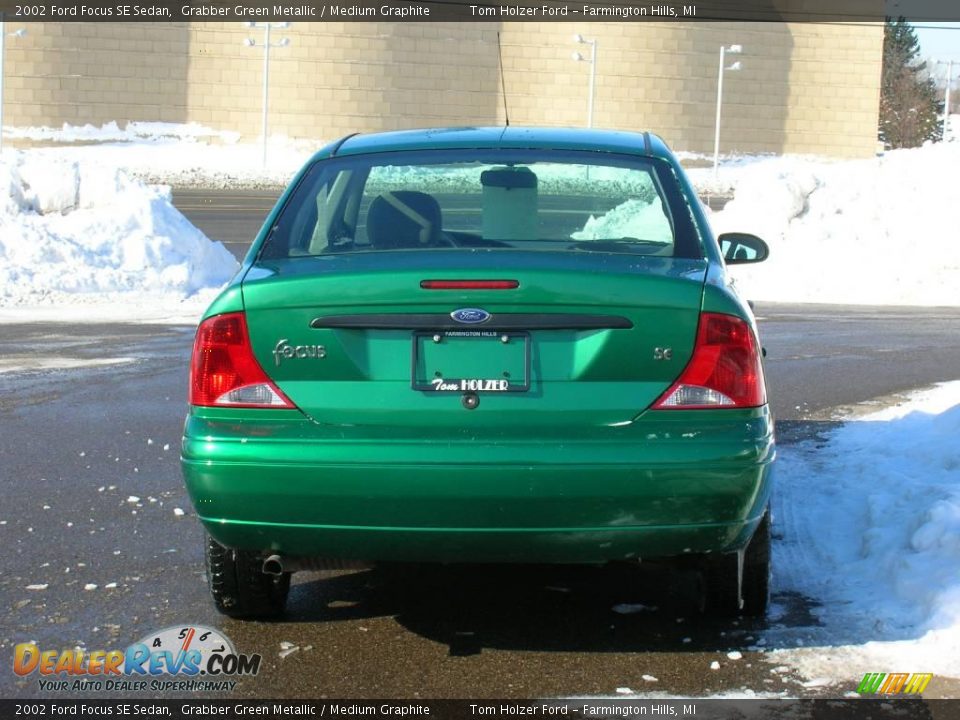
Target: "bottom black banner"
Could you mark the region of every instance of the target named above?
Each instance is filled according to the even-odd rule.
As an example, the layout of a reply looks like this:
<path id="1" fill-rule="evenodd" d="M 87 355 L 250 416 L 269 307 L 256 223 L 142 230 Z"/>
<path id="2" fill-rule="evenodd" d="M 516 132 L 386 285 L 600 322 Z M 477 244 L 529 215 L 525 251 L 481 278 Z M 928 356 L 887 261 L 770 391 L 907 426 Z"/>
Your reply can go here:
<path id="1" fill-rule="evenodd" d="M 192 700 L 0 700 L 0 718 L 114 717 L 169 718 L 268 718 L 309 717 L 333 720 L 430 718 L 443 720 L 455 718 L 571 718 L 578 720 L 609 718 L 685 718 L 699 720 L 718 720 L 783 718 L 793 720 L 949 720 L 960 719 L 960 700 L 886 699 L 816 699 L 794 700 L 766 699 L 678 699 L 586 698 L 562 700 L 431 700 L 411 702 L 404 700 L 337 700 L 315 701 L 266 700 L 252 701 Z"/>

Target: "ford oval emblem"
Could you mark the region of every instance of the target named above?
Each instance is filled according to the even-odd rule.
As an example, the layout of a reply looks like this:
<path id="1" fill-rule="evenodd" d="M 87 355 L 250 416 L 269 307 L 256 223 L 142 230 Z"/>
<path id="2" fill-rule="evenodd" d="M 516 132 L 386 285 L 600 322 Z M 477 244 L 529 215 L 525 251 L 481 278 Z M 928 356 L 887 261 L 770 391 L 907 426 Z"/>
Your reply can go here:
<path id="1" fill-rule="evenodd" d="M 451 318 L 458 323 L 469 324 L 478 324 L 487 321 L 490 317 L 490 313 L 484 310 L 476 308 L 461 308 L 450 313 Z"/>

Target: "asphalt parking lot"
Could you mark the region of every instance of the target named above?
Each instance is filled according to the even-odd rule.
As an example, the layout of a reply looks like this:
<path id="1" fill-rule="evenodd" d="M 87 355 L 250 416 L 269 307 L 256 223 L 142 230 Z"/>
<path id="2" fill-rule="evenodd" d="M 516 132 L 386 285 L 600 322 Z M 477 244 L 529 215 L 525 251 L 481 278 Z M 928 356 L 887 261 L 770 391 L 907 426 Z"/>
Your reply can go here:
<path id="1" fill-rule="evenodd" d="M 276 623 L 244 623 L 217 616 L 207 595 L 203 565 L 203 536 L 181 484 L 178 457 L 193 327 L 160 325 L 38 323 L 0 326 L 0 540 L 7 552 L 0 582 L 0 606 L 5 607 L 0 644 L 8 658 L 15 644 L 32 640 L 47 648 L 115 649 L 169 625 L 200 624 L 223 629 L 240 651 L 264 656 L 260 675 L 240 681 L 238 696 L 287 698 L 306 697 L 530 697 L 615 694 L 618 688 L 696 696 L 741 689 L 797 695 L 833 694 L 856 687 L 855 677 L 828 689 L 803 686 L 806 679 L 768 660 L 771 636 L 786 644 L 803 642 L 816 623 L 816 598 L 774 595 L 775 613 L 765 621 L 718 621 L 699 615 L 689 579 L 658 567 L 429 568 L 372 569 L 296 575 L 287 617 Z M 759 305 L 768 377 L 782 445 L 813 437 L 832 426 L 837 410 L 960 375 L 960 319 L 953 310 Z M 263 209 L 244 211 L 242 224 L 230 197 L 184 201 L 185 212 L 204 230 L 242 252 L 241 234 L 257 223 Z M 35 676 L 21 679 L 6 671 L 0 675 L 3 697 L 40 697 Z M 932 684 L 928 694 L 956 694 L 953 686 Z"/>

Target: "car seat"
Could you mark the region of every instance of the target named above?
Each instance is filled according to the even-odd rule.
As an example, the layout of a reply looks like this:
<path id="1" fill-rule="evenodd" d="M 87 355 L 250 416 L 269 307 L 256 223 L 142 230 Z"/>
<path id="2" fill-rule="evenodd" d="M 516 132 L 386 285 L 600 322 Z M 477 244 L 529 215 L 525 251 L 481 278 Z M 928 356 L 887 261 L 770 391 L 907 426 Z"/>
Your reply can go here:
<path id="1" fill-rule="evenodd" d="M 431 195 L 417 191 L 398 190 L 381 194 L 373 200 L 367 214 L 367 233 L 371 247 L 378 250 L 405 249 L 443 245 L 441 212 L 438 201 Z"/>

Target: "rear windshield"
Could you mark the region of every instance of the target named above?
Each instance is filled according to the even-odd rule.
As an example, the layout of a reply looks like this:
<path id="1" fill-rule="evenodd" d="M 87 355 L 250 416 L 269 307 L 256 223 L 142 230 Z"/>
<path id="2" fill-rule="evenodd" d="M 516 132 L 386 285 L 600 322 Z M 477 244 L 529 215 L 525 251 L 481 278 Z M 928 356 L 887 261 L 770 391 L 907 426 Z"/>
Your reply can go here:
<path id="1" fill-rule="evenodd" d="M 305 175 L 283 209 L 260 254 L 261 259 L 308 257 L 339 253 L 495 249 L 556 252 L 610 252 L 672 257 L 700 257 L 700 251 L 688 208 L 669 166 L 654 161 L 597 153 L 496 151 L 440 151 L 413 153 L 387 153 L 320 161 Z"/>

